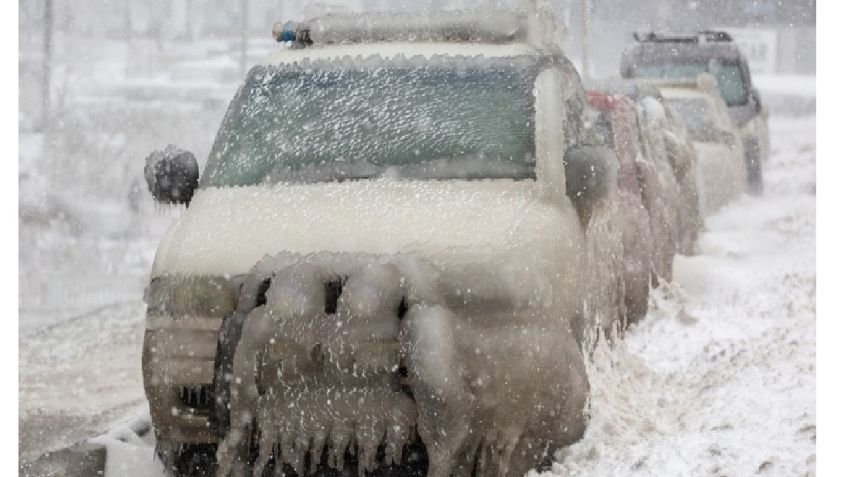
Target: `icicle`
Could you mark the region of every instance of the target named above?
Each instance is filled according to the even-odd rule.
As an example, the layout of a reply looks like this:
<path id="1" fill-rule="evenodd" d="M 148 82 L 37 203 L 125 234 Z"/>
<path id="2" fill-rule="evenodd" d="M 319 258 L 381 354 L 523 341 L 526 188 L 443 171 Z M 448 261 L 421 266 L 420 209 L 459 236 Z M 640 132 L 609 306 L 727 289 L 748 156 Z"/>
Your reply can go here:
<path id="1" fill-rule="evenodd" d="M 357 467 L 358 477 L 365 477 L 366 467 L 363 456 L 364 453 L 361 447 L 357 445 L 357 457 L 358 463 Z"/>
<path id="2" fill-rule="evenodd" d="M 308 448 L 303 438 L 295 438 L 295 444 L 294 450 L 296 457 L 296 462 L 293 462 L 292 464 L 299 476 L 305 476 L 305 459 Z"/>
<path id="3" fill-rule="evenodd" d="M 296 468 L 297 468 L 297 456 L 295 448 L 295 444 L 292 438 L 293 436 L 287 434 L 282 436 L 281 442 L 282 460 L 286 463 Z"/>
<path id="4" fill-rule="evenodd" d="M 508 472 L 512 456 L 518 442 L 518 435 L 511 429 L 506 431 L 505 435 L 501 435 L 501 439 L 498 445 L 498 450 L 500 454 L 500 461 L 498 465 L 498 477 L 505 477 Z"/>
<path id="5" fill-rule="evenodd" d="M 479 455 L 477 465 L 477 475 L 482 476 L 487 475 L 486 471 L 488 463 L 487 455 L 490 447 L 484 438 L 483 442 L 480 447 Z"/>
<path id="6" fill-rule="evenodd" d="M 327 426 L 322 426 L 313 437 L 311 447 L 310 473 L 315 473 L 320 462 L 324 447 L 325 447 L 327 439 Z"/>
<path id="7" fill-rule="evenodd" d="M 377 438 L 375 437 L 373 428 L 360 433 L 362 437 L 359 441 L 360 446 L 362 450 L 361 455 L 362 460 L 360 460 L 359 465 L 369 472 L 373 471 L 376 466 L 376 453 L 379 442 Z"/>
<path id="8" fill-rule="evenodd" d="M 334 427 L 332 431 L 332 461 L 333 459 L 332 467 L 337 470 L 341 471 L 344 463 L 344 455 L 347 448 L 348 438 L 346 434 L 346 430 L 342 422 L 340 425 Z"/>
<path id="9" fill-rule="evenodd" d="M 264 470 L 272 455 L 274 444 L 274 440 L 271 432 L 264 432 L 260 431 L 259 444 L 259 452 L 253 468 L 253 477 L 262 477 Z"/>
<path id="10" fill-rule="evenodd" d="M 275 448 L 275 462 L 273 474 L 274 477 L 285 477 L 285 466 L 279 453 L 279 447 L 278 444 Z"/>
<path id="11" fill-rule="evenodd" d="M 396 464 L 400 464 L 402 460 L 402 454 L 403 446 L 406 441 L 405 430 L 405 426 L 398 422 L 390 422 L 387 427 L 386 432 L 386 452 L 387 460 L 389 459 Z"/>

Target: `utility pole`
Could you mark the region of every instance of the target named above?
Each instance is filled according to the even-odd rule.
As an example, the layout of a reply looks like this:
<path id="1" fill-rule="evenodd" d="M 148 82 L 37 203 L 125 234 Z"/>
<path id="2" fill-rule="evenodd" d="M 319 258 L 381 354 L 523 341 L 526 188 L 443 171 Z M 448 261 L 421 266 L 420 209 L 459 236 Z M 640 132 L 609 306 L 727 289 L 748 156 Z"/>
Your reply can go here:
<path id="1" fill-rule="evenodd" d="M 581 46 L 582 51 L 581 54 L 581 65 L 582 75 L 584 79 L 589 77 L 589 30 L 590 24 L 589 15 L 589 0 L 581 0 L 582 35 Z"/>
<path id="2" fill-rule="evenodd" d="M 51 109 L 50 101 L 51 97 L 52 57 L 53 16 L 53 0 L 45 0 L 43 16 L 44 29 L 43 48 L 43 81 L 42 85 L 43 115 L 43 122 L 42 127 L 47 131 L 50 120 Z"/>
<path id="3" fill-rule="evenodd" d="M 192 4 L 191 0 L 185 0 L 184 4 L 185 12 L 185 18 L 186 38 L 188 42 L 193 42 L 192 19 L 191 13 L 192 11 Z"/>
<path id="4" fill-rule="evenodd" d="M 132 13 L 131 4 L 129 0 L 124 1 L 124 31 L 126 42 L 126 50 L 127 52 L 125 70 L 125 77 L 130 77 L 131 73 L 131 66 L 132 62 L 131 59 L 133 55 L 133 32 Z"/>
<path id="5" fill-rule="evenodd" d="M 241 22 L 241 46 L 240 69 L 242 76 L 246 75 L 247 65 L 248 35 L 249 23 L 249 0 L 241 0 L 241 15 L 242 13 Z"/>

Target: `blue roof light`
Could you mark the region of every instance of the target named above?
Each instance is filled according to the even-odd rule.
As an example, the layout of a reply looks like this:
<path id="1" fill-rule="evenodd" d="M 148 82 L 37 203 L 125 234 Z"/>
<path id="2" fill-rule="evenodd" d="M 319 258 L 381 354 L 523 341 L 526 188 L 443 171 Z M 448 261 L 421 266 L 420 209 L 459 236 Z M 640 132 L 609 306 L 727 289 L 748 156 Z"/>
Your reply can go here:
<path id="1" fill-rule="evenodd" d="M 292 42 L 297 39 L 298 23 L 291 21 L 287 21 L 286 23 L 276 22 L 273 24 L 272 35 L 277 42 Z"/>
<path id="2" fill-rule="evenodd" d="M 278 41 L 291 42 L 296 40 L 296 31 L 298 26 L 296 22 L 292 21 L 287 21 L 283 26 L 280 38 Z"/>
<path id="3" fill-rule="evenodd" d="M 284 22 L 286 23 L 275 22 L 273 26 L 272 33 L 273 38 L 278 42 L 283 42 L 290 45 L 294 48 L 307 46 L 312 43 L 309 37 L 309 29 L 307 24 L 290 21 Z"/>

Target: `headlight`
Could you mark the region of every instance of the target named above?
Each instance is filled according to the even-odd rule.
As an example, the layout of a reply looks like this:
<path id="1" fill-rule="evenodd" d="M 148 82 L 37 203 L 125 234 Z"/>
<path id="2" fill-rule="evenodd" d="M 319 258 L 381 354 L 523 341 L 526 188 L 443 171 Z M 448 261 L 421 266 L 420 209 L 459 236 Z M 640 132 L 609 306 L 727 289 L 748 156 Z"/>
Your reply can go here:
<path id="1" fill-rule="evenodd" d="M 740 131 L 743 137 L 756 137 L 757 133 L 756 117 L 746 122 L 740 129 Z"/>
<path id="2" fill-rule="evenodd" d="M 226 278 L 219 276 L 182 276 L 167 275 L 154 278 L 145 291 L 145 299 L 150 311 L 175 316 L 223 317 L 235 309 L 236 295 L 233 284 Z"/>

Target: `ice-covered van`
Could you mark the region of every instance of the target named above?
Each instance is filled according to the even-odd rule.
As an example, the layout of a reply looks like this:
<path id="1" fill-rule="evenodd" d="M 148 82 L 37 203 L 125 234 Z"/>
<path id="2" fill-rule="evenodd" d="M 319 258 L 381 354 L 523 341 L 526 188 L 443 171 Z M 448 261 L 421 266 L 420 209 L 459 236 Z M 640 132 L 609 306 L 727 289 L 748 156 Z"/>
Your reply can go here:
<path id="1" fill-rule="evenodd" d="M 161 458 L 176 475 L 236 475 L 268 469 L 301 475 L 382 470 L 399 475 L 517 475 L 550 461 L 553 452 L 581 437 L 587 418 L 588 387 L 581 347 L 602 329 L 613 328 L 623 306 L 620 234 L 615 203 L 616 162 L 613 151 L 588 141 L 583 118 L 586 101 L 580 79 L 554 39 L 561 32 L 549 12 L 478 11 L 404 14 L 331 14 L 274 31 L 284 45 L 251 70 L 228 108 L 201 176 L 192 154 L 173 148 L 149 156 L 146 170 L 149 186 L 158 201 L 188 206 L 159 244 L 146 297 L 148 308 L 143 358 L 144 381 Z"/>

